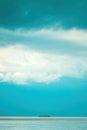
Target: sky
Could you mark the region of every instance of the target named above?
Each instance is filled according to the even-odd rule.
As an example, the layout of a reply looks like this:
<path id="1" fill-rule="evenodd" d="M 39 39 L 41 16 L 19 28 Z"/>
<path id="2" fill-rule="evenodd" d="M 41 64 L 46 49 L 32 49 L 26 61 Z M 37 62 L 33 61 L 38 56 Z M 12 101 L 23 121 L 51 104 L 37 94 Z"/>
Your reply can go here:
<path id="1" fill-rule="evenodd" d="M 0 2 L 0 116 L 41 116 L 45 115 L 70 117 L 71 116 L 87 116 L 87 54 L 87 19 L 86 15 L 87 9 L 87 0 L 25 0 L 4 0 Z"/>

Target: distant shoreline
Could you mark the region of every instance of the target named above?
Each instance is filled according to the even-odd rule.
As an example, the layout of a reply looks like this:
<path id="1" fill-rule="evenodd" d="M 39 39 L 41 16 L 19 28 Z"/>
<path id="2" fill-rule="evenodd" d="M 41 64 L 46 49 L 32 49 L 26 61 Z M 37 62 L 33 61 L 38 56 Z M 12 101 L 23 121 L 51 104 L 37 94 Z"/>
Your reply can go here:
<path id="1" fill-rule="evenodd" d="M 67 120 L 71 120 L 69 119 L 74 120 L 82 120 L 83 118 L 83 120 L 87 119 L 87 117 L 50 117 L 52 116 L 46 117 L 42 116 L 34 117 L 23 117 L 11 116 L 13 117 L 9 116 L 2 116 L 1 115 L 0 120 L 49 120 L 47 119 L 52 120 L 65 120 L 63 119 Z"/>

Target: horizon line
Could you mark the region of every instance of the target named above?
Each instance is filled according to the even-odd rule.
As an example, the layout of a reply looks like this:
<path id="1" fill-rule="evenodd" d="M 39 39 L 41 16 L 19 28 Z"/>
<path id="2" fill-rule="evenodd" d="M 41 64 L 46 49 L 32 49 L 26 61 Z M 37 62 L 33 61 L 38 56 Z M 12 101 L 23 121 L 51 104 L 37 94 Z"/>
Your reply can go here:
<path id="1" fill-rule="evenodd" d="M 42 116 L 27 116 L 29 117 L 23 116 L 25 117 L 21 116 L 2 116 L 1 115 L 0 120 L 39 120 L 52 119 L 56 120 L 57 119 L 61 119 L 61 120 L 65 119 L 69 120 L 67 119 L 87 119 L 87 117 L 60 117 L 56 116 L 58 117 L 48 116 L 50 117 Z"/>

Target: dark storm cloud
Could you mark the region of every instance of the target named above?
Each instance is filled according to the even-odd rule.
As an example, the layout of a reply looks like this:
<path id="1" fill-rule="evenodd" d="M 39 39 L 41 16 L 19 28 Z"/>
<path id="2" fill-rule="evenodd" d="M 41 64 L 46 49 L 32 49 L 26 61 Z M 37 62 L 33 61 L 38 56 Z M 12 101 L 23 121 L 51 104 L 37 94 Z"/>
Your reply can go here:
<path id="1" fill-rule="evenodd" d="M 59 25 L 60 23 L 63 27 L 68 28 L 74 27 L 81 28 L 87 28 L 87 16 L 86 18 L 87 7 L 86 9 L 87 1 L 85 0 L 65 0 L 2 0 L 0 2 L 0 26 L 2 27 L 11 28 L 13 29 L 22 27 L 23 28 L 36 28 L 49 27 L 52 25 L 57 24 Z"/>

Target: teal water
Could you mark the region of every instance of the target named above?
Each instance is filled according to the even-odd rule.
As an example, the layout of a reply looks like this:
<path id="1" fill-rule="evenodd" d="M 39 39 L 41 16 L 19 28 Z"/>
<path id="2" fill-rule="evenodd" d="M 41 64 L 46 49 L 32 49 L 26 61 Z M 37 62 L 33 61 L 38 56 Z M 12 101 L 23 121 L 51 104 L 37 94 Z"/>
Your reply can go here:
<path id="1" fill-rule="evenodd" d="M 87 130 L 87 119 L 75 119 L 67 118 L 69 119 L 65 118 L 52 118 L 54 119 L 46 118 L 41 118 L 41 117 L 37 119 L 32 118 L 34 119 L 31 118 L 27 119 L 0 119 L 0 130 Z"/>

